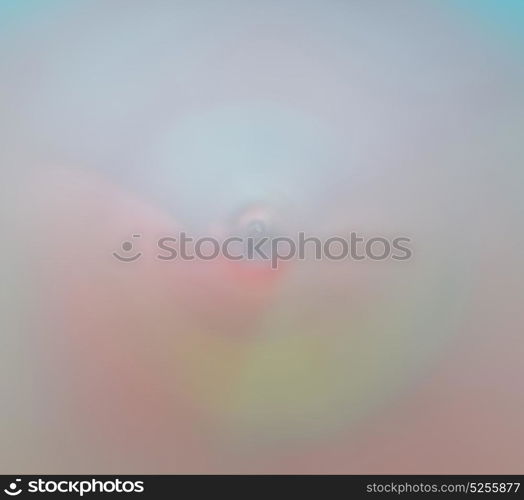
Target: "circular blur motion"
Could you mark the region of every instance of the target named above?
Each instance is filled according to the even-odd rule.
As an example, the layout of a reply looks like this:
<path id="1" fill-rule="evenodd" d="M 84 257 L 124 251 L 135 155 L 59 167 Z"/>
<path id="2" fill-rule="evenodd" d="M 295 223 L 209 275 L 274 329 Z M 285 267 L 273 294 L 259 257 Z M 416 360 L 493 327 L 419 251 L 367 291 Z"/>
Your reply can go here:
<path id="1" fill-rule="evenodd" d="M 0 466 L 15 473 L 196 473 L 320 473 L 513 473 L 521 458 L 523 403 L 517 402 L 515 380 L 522 380 L 522 298 L 521 225 L 522 221 L 523 95 L 522 36 L 507 17 L 493 15 L 501 5 L 483 0 L 476 6 L 461 2 L 235 2 L 65 2 L 57 0 L 40 5 L 7 2 L 0 7 L 1 142 L 3 249 L 2 334 L 6 347 L 0 355 L 4 402 L 12 402 L 0 420 L 6 452 L 0 451 Z M 272 268 L 268 262 L 227 259 L 161 259 L 161 238 L 177 238 L 181 231 L 193 237 L 275 236 L 349 239 L 352 231 L 366 238 L 410 238 L 411 259 L 317 259 L 309 252 Z"/>

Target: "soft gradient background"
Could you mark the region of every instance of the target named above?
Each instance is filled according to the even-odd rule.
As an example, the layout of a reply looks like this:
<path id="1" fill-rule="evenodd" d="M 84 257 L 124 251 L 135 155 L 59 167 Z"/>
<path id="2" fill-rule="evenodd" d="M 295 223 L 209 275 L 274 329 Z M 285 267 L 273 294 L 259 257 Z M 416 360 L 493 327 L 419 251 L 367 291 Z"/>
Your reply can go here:
<path id="1" fill-rule="evenodd" d="M 522 473 L 524 461 L 523 167 L 524 151 L 524 4 L 521 0 L 393 1 L 30 1 L 0 0 L 0 291 L 0 473 Z M 184 230 L 192 234 L 226 235 L 235 219 L 249 220 L 255 210 L 290 235 L 300 230 L 316 235 L 411 236 L 414 258 L 408 262 L 295 261 L 274 272 L 231 262 L 160 262 L 154 259 L 156 238 Z M 133 236 L 141 260 L 124 265 L 110 256 Z"/>

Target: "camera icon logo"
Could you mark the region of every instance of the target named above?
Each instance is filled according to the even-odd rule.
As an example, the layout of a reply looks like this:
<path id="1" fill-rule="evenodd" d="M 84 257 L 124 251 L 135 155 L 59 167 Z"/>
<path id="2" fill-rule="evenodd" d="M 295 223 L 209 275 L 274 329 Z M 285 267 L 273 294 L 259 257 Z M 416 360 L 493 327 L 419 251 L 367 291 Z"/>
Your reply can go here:
<path id="1" fill-rule="evenodd" d="M 125 241 L 120 245 L 124 255 L 120 255 L 118 252 L 113 252 L 113 256 L 118 260 L 122 262 L 132 262 L 138 260 L 142 256 L 142 252 L 132 253 L 133 247 L 133 243 L 130 241 Z M 140 238 L 141 234 L 135 234 L 131 236 L 134 238 Z"/>
<path id="2" fill-rule="evenodd" d="M 21 478 L 20 480 L 19 478 L 14 481 L 10 483 L 8 488 L 3 490 L 5 493 L 10 496 L 15 496 L 19 495 L 22 491 L 22 490 L 17 483 L 21 482 Z"/>

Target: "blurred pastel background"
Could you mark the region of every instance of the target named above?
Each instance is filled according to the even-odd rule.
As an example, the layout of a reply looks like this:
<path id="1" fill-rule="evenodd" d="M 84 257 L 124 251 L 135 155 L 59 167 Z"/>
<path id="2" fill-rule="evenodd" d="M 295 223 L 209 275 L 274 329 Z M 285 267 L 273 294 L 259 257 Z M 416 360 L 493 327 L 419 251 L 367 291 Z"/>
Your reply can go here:
<path id="1" fill-rule="evenodd" d="M 524 461 L 523 163 L 524 155 L 524 4 L 523 0 L 371 1 L 120 1 L 0 0 L 0 473 L 48 473 L 523 473 Z M 304 231 L 315 236 L 406 235 L 412 239 L 413 258 L 408 261 L 292 261 L 276 271 L 262 273 L 258 267 L 224 261 L 164 262 L 155 259 L 155 240 L 183 230 L 193 234 L 226 235 L 235 216 L 249 221 L 254 207 L 284 232 Z M 111 254 L 130 240 L 143 257 L 129 265 L 118 262 Z"/>

